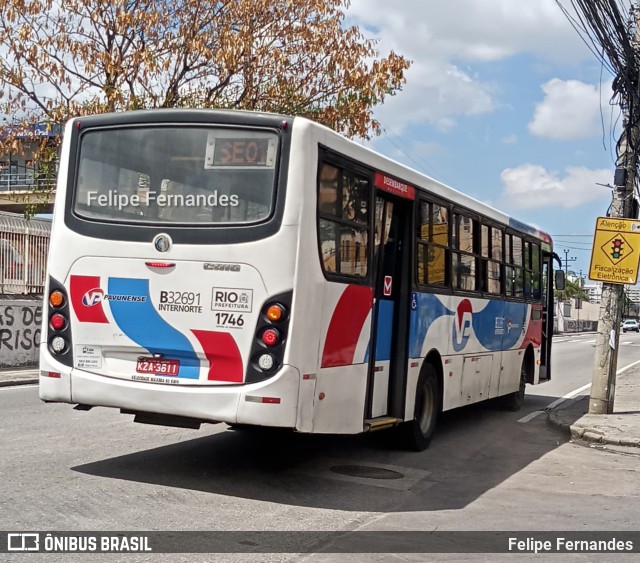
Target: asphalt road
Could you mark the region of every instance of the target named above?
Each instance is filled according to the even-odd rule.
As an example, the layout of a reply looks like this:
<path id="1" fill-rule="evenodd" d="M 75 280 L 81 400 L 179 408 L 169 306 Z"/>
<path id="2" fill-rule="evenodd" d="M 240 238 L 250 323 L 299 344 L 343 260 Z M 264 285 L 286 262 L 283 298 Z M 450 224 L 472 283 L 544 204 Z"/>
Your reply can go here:
<path id="1" fill-rule="evenodd" d="M 398 450 L 384 433 L 350 437 L 292 435 L 276 431 L 256 434 L 229 430 L 225 425 L 204 426 L 198 431 L 132 424 L 131 417 L 106 408 L 78 413 L 70 405 L 40 404 L 36 387 L 0 389 L 0 530 L 245 530 L 248 543 L 254 530 L 306 531 L 323 530 L 635 530 L 640 517 L 640 457 L 629 452 L 604 451 L 569 443 L 568 438 L 547 424 L 544 416 L 522 419 L 590 381 L 594 335 L 583 335 L 555 343 L 554 356 L 556 371 L 552 382 L 529 390 L 524 407 L 519 413 L 506 412 L 491 404 L 472 406 L 442 415 L 438 434 L 429 450 L 418 454 Z M 105 561 L 395 561 L 395 555 L 294 554 L 251 555 L 101 555 Z M 290 534 L 283 539 L 290 551 L 331 550 L 331 543 L 308 534 Z M 619 367 L 640 359 L 640 335 L 633 334 L 622 337 Z M 87 561 L 87 554 L 31 555 L 33 561 Z M 417 555 L 402 555 L 405 561 L 461 559 L 461 555 Z M 556 556 L 555 561 L 594 561 L 593 555 Z M 497 556 L 475 555 L 463 559 L 496 560 Z M 394 479 L 371 479 L 371 473 L 393 475 Z M 607 561 L 627 560 L 628 555 L 608 556 Z M 22 561 L 22 554 L 4 560 Z"/>

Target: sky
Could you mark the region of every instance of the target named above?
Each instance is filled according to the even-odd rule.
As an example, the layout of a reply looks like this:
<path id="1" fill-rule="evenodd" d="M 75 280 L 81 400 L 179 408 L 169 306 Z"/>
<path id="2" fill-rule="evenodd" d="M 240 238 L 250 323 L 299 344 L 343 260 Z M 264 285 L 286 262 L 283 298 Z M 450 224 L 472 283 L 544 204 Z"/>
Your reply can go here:
<path id="1" fill-rule="evenodd" d="M 552 235 L 556 251 L 568 269 L 588 277 L 595 218 L 606 215 L 610 203 L 613 178 L 621 117 L 619 106 L 612 104 L 611 76 L 578 35 L 554 0 L 398 0 L 351 0 L 346 24 L 356 24 L 367 37 L 377 39 L 381 55 L 392 50 L 413 61 L 402 90 L 374 111 L 385 133 L 371 141 L 372 148 Z M 569 8 L 570 0 L 561 0 Z"/>

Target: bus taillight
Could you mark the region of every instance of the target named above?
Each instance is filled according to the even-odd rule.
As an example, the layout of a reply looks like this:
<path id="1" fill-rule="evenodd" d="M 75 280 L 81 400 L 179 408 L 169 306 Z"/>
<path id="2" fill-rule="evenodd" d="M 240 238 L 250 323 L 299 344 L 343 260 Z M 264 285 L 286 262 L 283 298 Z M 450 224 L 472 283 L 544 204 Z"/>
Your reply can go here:
<path id="1" fill-rule="evenodd" d="M 52 307 L 59 307 L 63 305 L 64 303 L 64 295 L 61 291 L 57 290 L 55 290 L 50 293 L 49 300 L 49 302 Z"/>
<path id="2" fill-rule="evenodd" d="M 262 342 L 266 345 L 270 347 L 275 346 L 279 341 L 279 334 L 277 330 L 269 328 L 265 330 L 262 335 Z"/>
<path id="3" fill-rule="evenodd" d="M 261 355 L 258 359 L 258 364 L 260 368 L 264 371 L 269 371 L 274 368 L 275 360 L 271 354 L 266 353 Z"/>
<path id="4" fill-rule="evenodd" d="M 57 313 L 53 315 L 52 314 L 50 321 L 51 327 L 55 330 L 57 331 L 63 329 L 66 323 L 66 321 L 65 317 L 58 313 Z"/>
<path id="5" fill-rule="evenodd" d="M 50 342 L 51 349 L 54 353 L 58 354 L 63 352 L 66 348 L 67 344 L 64 338 L 60 336 L 54 336 Z"/>
<path id="6" fill-rule="evenodd" d="M 285 313 L 286 312 L 284 307 L 278 303 L 269 306 L 267 310 L 266 315 L 269 320 L 273 322 L 278 322 L 284 319 Z"/>
<path id="7" fill-rule="evenodd" d="M 49 281 L 48 314 L 48 333 L 47 337 L 48 347 L 50 351 L 56 358 L 60 362 L 68 366 L 72 366 L 72 353 L 69 303 L 66 291 L 63 285 L 58 282 L 54 279 L 50 277 Z"/>
<path id="8" fill-rule="evenodd" d="M 250 356 L 251 359 L 247 368 L 245 382 L 250 383 L 260 381 L 275 375 L 282 366 L 288 334 L 288 326 L 290 318 L 289 312 L 291 308 L 292 298 L 292 291 L 274 296 L 265 302 L 261 308 Z"/>

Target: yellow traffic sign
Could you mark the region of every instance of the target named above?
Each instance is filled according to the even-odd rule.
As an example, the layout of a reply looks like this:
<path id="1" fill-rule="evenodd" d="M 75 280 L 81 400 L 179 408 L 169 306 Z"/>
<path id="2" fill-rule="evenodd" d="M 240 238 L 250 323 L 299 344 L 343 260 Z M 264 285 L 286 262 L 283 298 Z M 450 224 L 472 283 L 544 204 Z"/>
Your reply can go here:
<path id="1" fill-rule="evenodd" d="M 589 275 L 589 279 L 602 282 L 624 284 L 633 284 L 637 282 L 640 253 L 640 220 L 624 218 L 604 217 L 597 218 Z"/>

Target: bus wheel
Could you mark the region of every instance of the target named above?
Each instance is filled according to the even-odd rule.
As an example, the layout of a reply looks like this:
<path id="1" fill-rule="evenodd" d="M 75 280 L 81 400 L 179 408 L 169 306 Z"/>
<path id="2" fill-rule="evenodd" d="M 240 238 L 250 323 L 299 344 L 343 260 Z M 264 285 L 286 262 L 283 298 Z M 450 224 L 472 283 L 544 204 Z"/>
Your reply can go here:
<path id="1" fill-rule="evenodd" d="M 527 372 L 524 362 L 521 369 L 520 385 L 518 391 L 504 396 L 501 399 L 502 406 L 507 410 L 515 412 L 520 410 L 523 404 L 524 400 L 527 376 Z"/>
<path id="2" fill-rule="evenodd" d="M 423 451 L 428 447 L 435 431 L 437 419 L 440 409 L 440 387 L 436 371 L 431 364 L 425 364 L 420 374 L 417 385 L 414 419 L 405 423 L 401 427 L 405 447 L 413 451 Z"/>

